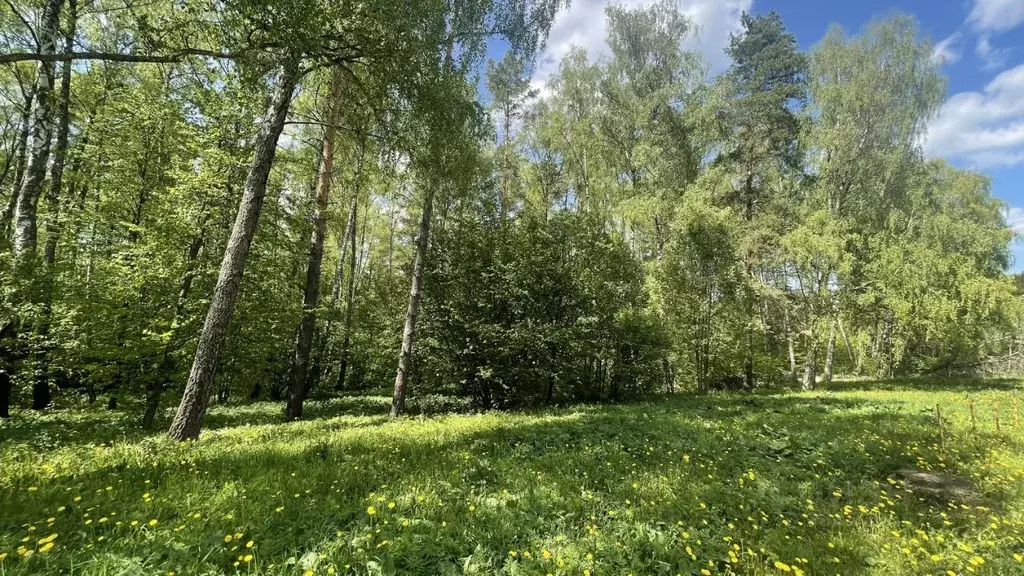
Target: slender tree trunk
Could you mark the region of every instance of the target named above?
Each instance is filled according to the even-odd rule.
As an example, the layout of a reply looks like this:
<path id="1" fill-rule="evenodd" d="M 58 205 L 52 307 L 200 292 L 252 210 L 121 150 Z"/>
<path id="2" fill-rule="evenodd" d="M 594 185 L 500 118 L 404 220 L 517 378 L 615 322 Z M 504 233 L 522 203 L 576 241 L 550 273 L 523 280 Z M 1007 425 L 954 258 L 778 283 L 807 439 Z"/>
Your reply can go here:
<path id="1" fill-rule="evenodd" d="M 26 165 L 27 146 L 31 125 L 31 116 L 34 97 L 34 91 L 30 90 L 24 96 L 24 107 L 22 111 L 20 125 L 21 127 L 14 152 L 15 157 L 14 176 L 13 185 L 5 207 L 0 219 L 0 231 L 6 241 L 11 231 L 11 223 L 16 205 L 23 181 Z"/>
<path id="2" fill-rule="evenodd" d="M 850 360 L 856 364 L 858 373 L 860 368 L 860 359 L 855 354 L 844 328 L 841 318 L 837 318 L 837 326 L 839 330 L 839 333 L 842 338 Z"/>
<path id="3" fill-rule="evenodd" d="M 199 255 L 205 243 L 206 226 L 207 218 L 204 216 L 200 231 L 190 242 L 186 256 L 186 268 L 179 282 L 179 290 L 170 327 L 170 336 L 164 347 L 155 377 L 150 380 L 147 392 L 146 404 L 143 420 L 143 428 L 151 429 L 158 411 L 160 398 L 169 381 L 174 362 L 173 357 L 173 351 L 177 346 L 175 340 L 180 324 L 183 311 L 195 277 Z"/>
<path id="4" fill-rule="evenodd" d="M 37 206 L 42 189 L 50 153 L 51 138 L 53 130 L 53 106 L 52 95 L 54 83 L 54 62 L 41 61 L 38 65 L 37 82 L 35 90 L 35 108 L 33 112 L 30 136 L 31 145 L 24 177 L 15 208 L 15 224 L 12 239 L 14 255 L 20 263 L 34 258 L 37 247 Z M 60 12 L 63 0 L 46 0 L 43 10 L 42 23 L 39 34 L 39 53 L 43 55 L 55 55 Z"/>
<path id="5" fill-rule="evenodd" d="M 817 375 L 817 346 L 813 330 L 809 330 L 807 338 L 807 346 L 805 368 L 803 387 L 804 390 L 812 390 L 815 388 Z"/>
<path id="6" fill-rule="evenodd" d="M 38 330 L 40 346 L 38 353 L 39 361 L 33 386 L 33 403 L 43 406 L 50 404 L 50 364 L 49 359 L 50 345 L 49 338 L 53 299 L 56 251 L 61 232 L 60 223 L 60 195 L 68 145 L 71 86 L 71 61 L 67 60 L 62 65 L 60 97 L 57 114 L 57 132 L 53 152 L 53 160 L 51 165 L 49 186 L 46 196 L 48 210 L 46 222 L 46 240 L 43 262 L 43 278 L 41 316 Z M 65 40 L 64 53 L 72 53 L 77 19 L 77 0 L 68 0 L 69 26 Z"/>
<path id="7" fill-rule="evenodd" d="M 409 370 L 411 366 L 413 342 L 415 329 L 422 293 L 422 282 L 426 253 L 429 246 L 429 236 L 431 216 L 433 206 L 434 188 L 431 184 L 426 193 L 418 233 L 409 304 L 406 316 L 401 349 L 395 381 L 393 399 L 390 415 L 393 419 L 402 414 L 405 409 L 406 389 Z"/>
<path id="8" fill-rule="evenodd" d="M 834 318 L 830 326 L 829 337 L 826 353 L 825 369 L 823 379 L 824 383 L 828 384 L 832 382 L 833 376 L 836 340 L 836 321 Z"/>
<path id="9" fill-rule="evenodd" d="M 175 418 L 168 433 L 177 440 L 196 439 L 199 435 L 213 386 L 214 378 L 240 286 L 245 263 L 258 222 L 277 145 L 299 76 L 299 63 L 297 59 L 289 59 L 284 65 L 269 109 L 261 125 L 238 213 L 228 241 L 209 309 L 199 340 L 190 376 Z"/>
<path id="10" fill-rule="evenodd" d="M 349 240 L 349 273 L 346 300 L 346 306 L 343 341 L 337 382 L 336 386 L 338 390 L 344 389 L 350 349 L 351 332 L 354 310 L 354 300 L 356 276 L 356 239 L 357 213 L 360 179 L 362 174 L 364 158 L 364 143 L 360 143 L 360 155 L 358 162 L 356 181 L 349 211 L 349 217 L 345 235 Z M 363 229 L 365 233 L 365 221 Z"/>
<path id="11" fill-rule="evenodd" d="M 302 316 L 296 335 L 294 362 L 285 413 L 286 421 L 301 418 L 303 410 L 303 402 L 306 395 L 310 356 L 316 323 L 316 310 L 319 305 L 319 291 L 326 230 L 326 215 L 333 173 L 333 162 L 337 122 L 341 113 L 342 70 L 336 66 L 332 73 L 327 120 L 324 130 L 313 218 L 314 223 L 307 264 L 302 309 Z"/>
<path id="12" fill-rule="evenodd" d="M 798 380 L 797 371 L 797 361 L 796 357 L 793 333 L 791 327 L 788 307 L 784 307 L 783 327 L 786 335 L 787 347 L 789 362 L 789 380 L 791 384 L 796 384 Z"/>
<path id="13" fill-rule="evenodd" d="M 348 218 L 345 219 L 346 227 L 344 232 L 337 237 L 337 248 L 339 255 L 333 275 L 330 302 L 327 310 L 325 326 L 320 338 L 320 342 L 316 358 L 318 363 L 323 361 L 332 333 L 332 327 L 338 313 L 338 304 L 340 300 L 342 285 L 344 277 L 344 264 L 346 260 L 348 242 Z"/>
<path id="14" fill-rule="evenodd" d="M 10 418 L 10 413 L 11 379 L 9 373 L 4 369 L 0 369 L 0 418 Z"/>

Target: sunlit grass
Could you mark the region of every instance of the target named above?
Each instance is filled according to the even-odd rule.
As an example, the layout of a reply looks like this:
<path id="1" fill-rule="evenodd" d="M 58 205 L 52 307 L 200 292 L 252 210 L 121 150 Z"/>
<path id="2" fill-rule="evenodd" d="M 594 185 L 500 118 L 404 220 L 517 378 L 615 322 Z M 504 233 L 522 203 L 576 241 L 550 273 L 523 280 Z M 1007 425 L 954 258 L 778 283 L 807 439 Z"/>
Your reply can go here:
<path id="1" fill-rule="evenodd" d="M 353 398 L 312 404 L 308 421 L 281 425 L 279 404 L 213 407 L 202 440 L 193 447 L 134 432 L 135 413 L 80 409 L 21 415 L 0 426 L 0 574 L 496 574 L 1024 574 L 1024 427 L 1014 427 L 1014 397 L 1009 388 L 917 384 L 884 388 L 842 383 L 830 391 L 797 394 L 678 397 L 630 405 L 573 407 L 532 412 L 421 416 L 388 423 L 385 397 Z M 900 478 L 908 470 L 932 470 L 969 481 L 974 495 L 964 501 L 915 491 Z M 934 409 L 939 402 L 946 422 L 944 450 L 940 447 Z M 977 432 L 972 434 L 964 397 L 972 388 Z M 992 405 L 999 403 L 1001 430 L 995 433 Z"/>

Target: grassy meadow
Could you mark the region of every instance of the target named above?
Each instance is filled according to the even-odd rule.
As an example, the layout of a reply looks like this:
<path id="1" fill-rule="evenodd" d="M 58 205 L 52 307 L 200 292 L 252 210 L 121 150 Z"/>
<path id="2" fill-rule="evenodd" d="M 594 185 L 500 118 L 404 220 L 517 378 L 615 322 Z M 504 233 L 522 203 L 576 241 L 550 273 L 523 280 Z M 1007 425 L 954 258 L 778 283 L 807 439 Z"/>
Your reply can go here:
<path id="1" fill-rule="evenodd" d="M 59 409 L 37 414 L 21 411 L 0 426 L 0 574 L 192 575 L 197 574 L 412 574 L 603 575 L 714 574 L 767 575 L 1024 574 L 1024 424 L 1015 422 L 1015 381 L 848 383 L 812 393 L 683 395 L 634 404 L 566 407 L 516 413 L 448 414 L 431 412 L 389 423 L 385 397 L 353 397 L 309 404 L 307 421 L 282 425 L 278 404 L 262 403 L 212 408 L 201 440 L 195 445 L 174 443 L 161 434 L 123 433 L 137 426 L 138 410 Z M 937 487 L 907 479 L 926 470 L 945 482 Z M 941 441 L 934 411 L 939 403 L 945 424 Z M 975 404 L 976 431 L 971 430 L 967 398 Z"/>

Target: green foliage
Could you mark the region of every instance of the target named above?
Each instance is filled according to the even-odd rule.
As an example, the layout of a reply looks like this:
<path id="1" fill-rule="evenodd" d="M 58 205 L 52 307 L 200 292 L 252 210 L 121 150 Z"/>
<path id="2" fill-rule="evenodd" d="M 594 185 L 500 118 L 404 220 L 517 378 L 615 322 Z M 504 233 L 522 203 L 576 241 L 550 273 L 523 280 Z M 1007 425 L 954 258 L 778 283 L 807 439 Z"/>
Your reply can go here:
<path id="1" fill-rule="evenodd" d="M 662 368 L 665 344 L 660 325 L 646 314 L 641 269 L 622 244 L 601 231 L 586 214 L 559 212 L 546 221 L 526 218 L 505 226 L 493 226 L 475 219 L 451 223 L 437 240 L 427 281 L 432 290 L 425 304 L 426 323 L 422 330 L 429 347 L 421 350 L 423 378 L 442 387 L 458 382 L 457 392 L 470 396 L 478 406 L 499 408 L 567 400 L 620 399 L 657 390 L 665 383 Z"/>

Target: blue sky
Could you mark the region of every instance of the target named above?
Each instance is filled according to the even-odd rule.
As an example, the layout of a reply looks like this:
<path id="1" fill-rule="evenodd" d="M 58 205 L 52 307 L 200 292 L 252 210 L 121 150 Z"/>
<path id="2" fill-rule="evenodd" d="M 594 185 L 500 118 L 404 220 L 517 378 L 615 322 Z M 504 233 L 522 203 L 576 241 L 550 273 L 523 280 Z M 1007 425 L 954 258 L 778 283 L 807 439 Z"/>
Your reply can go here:
<path id="1" fill-rule="evenodd" d="M 729 62 L 723 51 L 731 32 L 739 30 L 739 16 L 743 11 L 762 12 L 776 10 L 804 49 L 811 49 L 822 37 L 830 24 L 835 23 L 855 34 L 869 21 L 897 10 L 917 17 L 922 29 L 936 44 L 935 57 L 941 60 L 943 72 L 950 78 L 947 100 L 930 126 L 924 153 L 946 159 L 957 166 L 976 169 L 991 177 L 993 194 L 1007 202 L 1007 221 L 1024 234 L 1024 0 L 678 0 L 679 5 L 699 27 L 702 34 L 688 46 L 703 53 L 714 75 L 728 67 Z M 604 6 L 614 1 L 627 5 L 641 5 L 645 0 L 573 0 L 571 7 L 556 18 L 547 46 L 537 62 L 534 82 L 540 85 L 556 70 L 559 61 L 573 43 L 586 47 L 593 58 L 605 50 L 603 15 Z M 1014 243 L 1015 271 L 1024 270 L 1024 240 Z"/>

